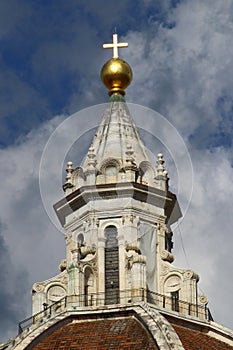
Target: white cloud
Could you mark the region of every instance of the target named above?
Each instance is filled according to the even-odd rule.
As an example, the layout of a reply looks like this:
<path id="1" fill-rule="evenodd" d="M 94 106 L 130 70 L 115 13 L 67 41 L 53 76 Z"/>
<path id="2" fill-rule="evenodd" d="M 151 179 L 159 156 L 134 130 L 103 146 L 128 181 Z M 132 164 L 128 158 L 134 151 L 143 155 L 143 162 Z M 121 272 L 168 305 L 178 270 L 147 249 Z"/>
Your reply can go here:
<path id="1" fill-rule="evenodd" d="M 232 282 L 230 277 L 233 266 L 233 262 L 231 258 L 233 241 L 232 232 L 233 223 L 232 210 L 232 202 L 233 190 L 232 186 L 233 170 L 230 160 L 230 151 L 219 148 L 211 152 L 207 150 L 197 151 L 193 151 L 191 155 L 194 168 L 194 186 L 193 195 L 190 207 L 181 225 L 181 230 L 190 269 L 191 268 L 200 274 L 201 280 L 200 285 L 206 295 L 210 300 L 210 307 L 214 316 L 216 321 L 232 328 L 233 327 L 231 311 L 233 307 L 233 302 L 231 297 L 232 291 Z M 186 265 L 178 228 L 174 234 L 175 240 L 176 264 L 181 265 Z M 223 303 L 222 300 L 227 300 L 227 303 Z"/>
<path id="2" fill-rule="evenodd" d="M 183 1 L 168 15 L 168 22 L 176 24 L 171 30 L 161 24 L 159 30 L 154 30 L 154 37 L 146 32 L 140 32 L 130 31 L 125 39 L 130 43 L 128 51 L 123 54 L 134 69 L 134 81 L 128 91 L 130 100 L 138 99 L 139 103 L 149 105 L 169 117 L 184 135 L 188 136 L 202 125 L 208 126 L 207 134 L 213 131 L 223 119 L 217 108 L 218 101 L 221 97 L 228 101 L 228 109 L 232 103 L 233 85 L 230 72 L 233 64 L 232 30 L 233 26 L 231 17 L 232 9 L 232 1 L 204 1 Z M 153 34 L 153 25 L 150 30 Z"/>
<path id="3" fill-rule="evenodd" d="M 6 321 L 1 328 L 1 337 L 9 337 L 15 335 L 17 331 L 17 321 L 31 314 L 31 298 L 30 293 L 32 284 L 35 280 L 46 279 L 51 275 L 55 275 L 59 261 L 64 255 L 64 247 L 63 236 L 57 232 L 49 220 L 42 205 L 39 191 L 38 174 L 41 154 L 49 135 L 56 125 L 61 121 L 63 117 L 56 117 L 52 121 L 45 124 L 40 128 L 30 133 L 16 145 L 0 150 L 0 165 L 1 201 L 0 205 L 1 239 L 1 255 L 3 260 L 1 274 L 1 313 Z M 50 249 L 51 245 L 56 245 L 56 249 Z"/>

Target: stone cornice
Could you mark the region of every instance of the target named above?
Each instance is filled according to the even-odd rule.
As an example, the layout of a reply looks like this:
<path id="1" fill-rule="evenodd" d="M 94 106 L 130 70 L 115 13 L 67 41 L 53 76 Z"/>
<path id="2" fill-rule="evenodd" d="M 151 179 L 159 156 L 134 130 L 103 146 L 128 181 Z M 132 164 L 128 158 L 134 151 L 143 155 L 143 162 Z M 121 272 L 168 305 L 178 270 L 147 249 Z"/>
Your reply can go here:
<path id="1" fill-rule="evenodd" d="M 140 201 L 146 203 L 157 206 L 161 208 L 165 209 L 165 215 L 169 218 L 175 205 L 177 204 L 176 196 L 172 193 L 168 191 L 167 192 L 142 184 L 134 182 L 129 182 L 125 183 L 104 184 L 92 186 L 84 186 L 70 194 L 55 204 L 54 208 L 63 227 L 65 223 L 65 218 L 73 212 L 84 206 L 89 202 L 94 200 L 98 200 L 118 198 L 132 198 Z M 176 220 L 182 215 L 178 207 L 178 211 Z"/>

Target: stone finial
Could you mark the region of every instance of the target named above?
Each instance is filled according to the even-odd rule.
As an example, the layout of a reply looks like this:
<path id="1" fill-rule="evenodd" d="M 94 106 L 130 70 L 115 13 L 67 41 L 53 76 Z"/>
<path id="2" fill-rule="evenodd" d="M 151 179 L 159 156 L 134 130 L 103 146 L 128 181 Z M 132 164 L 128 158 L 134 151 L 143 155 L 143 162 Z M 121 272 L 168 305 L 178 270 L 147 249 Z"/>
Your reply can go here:
<path id="1" fill-rule="evenodd" d="M 92 144 L 89 148 L 88 153 L 89 154 L 94 154 L 94 148 Z"/>
<path id="2" fill-rule="evenodd" d="M 167 170 L 165 170 L 164 164 L 165 162 L 163 158 L 163 154 L 162 153 L 158 153 L 157 158 L 157 165 L 158 163 L 157 170 L 157 174 L 160 175 L 161 175 L 167 179 L 168 179 L 168 174 Z"/>
<path id="3" fill-rule="evenodd" d="M 72 182 L 72 172 L 75 170 L 72 168 L 73 164 L 70 160 L 68 163 L 67 161 L 67 166 L 66 171 L 67 173 L 66 178 L 66 182 L 63 186 L 63 190 L 68 194 L 73 191 L 72 190 L 72 189 L 74 186 Z"/>
<path id="4" fill-rule="evenodd" d="M 90 168 L 94 168 L 96 164 L 96 156 L 94 152 L 94 148 L 92 144 L 88 151 L 88 165 Z"/>
<path id="5" fill-rule="evenodd" d="M 168 174 L 167 170 L 164 170 L 163 174 L 166 179 L 168 179 Z"/>
<path id="6" fill-rule="evenodd" d="M 71 183 L 71 180 L 73 169 L 72 167 L 73 165 L 72 161 L 68 161 L 67 164 L 66 173 L 67 171 L 66 179 L 67 183 Z"/>
<path id="7" fill-rule="evenodd" d="M 126 148 L 127 148 L 125 152 L 126 156 L 126 160 L 127 162 L 131 162 L 133 164 L 135 160 L 133 154 L 134 156 L 134 150 L 133 150 L 131 145 L 129 144 L 127 144 Z"/>
<path id="8" fill-rule="evenodd" d="M 163 175 L 163 173 L 165 170 L 164 166 L 162 165 L 164 164 L 163 155 L 162 153 L 158 153 L 157 158 L 157 165 L 158 163 L 157 169 L 158 175 Z"/>

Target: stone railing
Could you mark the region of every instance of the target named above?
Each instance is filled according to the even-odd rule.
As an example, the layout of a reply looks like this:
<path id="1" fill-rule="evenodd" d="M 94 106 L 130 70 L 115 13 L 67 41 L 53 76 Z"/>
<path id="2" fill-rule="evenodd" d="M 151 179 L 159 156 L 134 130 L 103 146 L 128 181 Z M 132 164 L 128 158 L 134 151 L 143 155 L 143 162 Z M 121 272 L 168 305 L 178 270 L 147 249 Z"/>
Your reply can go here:
<path id="1" fill-rule="evenodd" d="M 20 322 L 18 329 L 19 334 L 33 325 L 42 323 L 66 310 L 72 311 L 77 310 L 82 310 L 86 307 L 93 307 L 113 305 L 128 305 L 147 301 L 149 303 L 155 305 L 160 309 L 165 311 L 168 310 L 182 314 L 192 316 L 203 320 L 214 321 L 207 306 L 189 303 L 181 300 L 178 300 L 168 296 L 159 294 L 148 290 L 143 289 L 127 290 L 121 291 L 113 289 L 107 299 L 105 297 L 105 293 L 92 293 L 88 295 L 78 295 L 66 296 L 51 305 L 45 305 L 44 310 Z"/>

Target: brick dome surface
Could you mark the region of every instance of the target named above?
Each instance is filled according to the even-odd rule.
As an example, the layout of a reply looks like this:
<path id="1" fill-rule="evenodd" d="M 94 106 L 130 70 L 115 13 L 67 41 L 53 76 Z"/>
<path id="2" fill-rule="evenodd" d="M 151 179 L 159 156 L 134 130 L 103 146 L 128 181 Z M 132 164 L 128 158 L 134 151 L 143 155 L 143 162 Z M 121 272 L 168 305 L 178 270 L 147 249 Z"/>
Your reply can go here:
<path id="1" fill-rule="evenodd" d="M 177 333 L 180 339 L 185 350 L 233 350 L 233 347 L 227 344 L 200 331 L 176 325 L 173 324 L 173 327 Z"/>
<path id="2" fill-rule="evenodd" d="M 97 320 L 91 321 L 74 321 L 61 327 L 48 336 L 42 334 L 36 341 L 37 344 L 33 346 L 33 349 L 38 350 L 60 350 L 58 349 L 67 350 L 77 349 L 82 350 L 87 350 L 127 349 L 133 349 L 137 350 L 146 349 L 157 350 L 159 349 L 154 340 L 149 332 L 138 320 L 133 317 L 126 318 Z"/>

